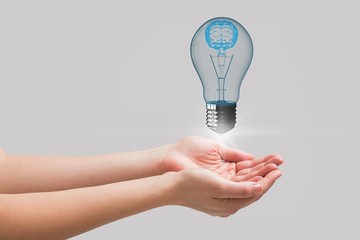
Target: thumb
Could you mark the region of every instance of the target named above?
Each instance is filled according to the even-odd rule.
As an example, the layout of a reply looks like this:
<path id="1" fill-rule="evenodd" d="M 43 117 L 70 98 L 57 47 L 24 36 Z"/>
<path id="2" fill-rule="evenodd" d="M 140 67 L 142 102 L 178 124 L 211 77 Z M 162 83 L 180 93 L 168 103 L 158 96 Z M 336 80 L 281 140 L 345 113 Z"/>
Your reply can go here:
<path id="1" fill-rule="evenodd" d="M 236 182 L 228 181 L 227 179 L 227 183 L 223 185 L 222 194 L 221 198 L 249 198 L 255 196 L 259 194 L 263 191 L 263 186 L 260 184 L 252 182 Z"/>
<path id="2" fill-rule="evenodd" d="M 220 143 L 219 146 L 219 152 L 222 159 L 226 161 L 233 162 L 237 162 L 246 160 L 250 160 L 254 159 L 254 156 L 252 154 L 238 150 L 231 148 L 225 145 Z"/>

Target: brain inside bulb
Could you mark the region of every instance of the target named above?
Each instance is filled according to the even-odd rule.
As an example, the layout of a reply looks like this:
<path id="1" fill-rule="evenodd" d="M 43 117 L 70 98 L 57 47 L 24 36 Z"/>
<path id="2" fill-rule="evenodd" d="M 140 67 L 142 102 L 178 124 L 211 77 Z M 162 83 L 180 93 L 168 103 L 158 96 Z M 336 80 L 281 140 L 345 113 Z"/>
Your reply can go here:
<path id="1" fill-rule="evenodd" d="M 207 42 L 210 47 L 223 52 L 229 48 L 230 48 L 234 46 L 237 40 L 237 30 L 235 26 L 230 22 L 226 20 L 219 20 L 214 22 L 208 26 L 205 32 Z"/>

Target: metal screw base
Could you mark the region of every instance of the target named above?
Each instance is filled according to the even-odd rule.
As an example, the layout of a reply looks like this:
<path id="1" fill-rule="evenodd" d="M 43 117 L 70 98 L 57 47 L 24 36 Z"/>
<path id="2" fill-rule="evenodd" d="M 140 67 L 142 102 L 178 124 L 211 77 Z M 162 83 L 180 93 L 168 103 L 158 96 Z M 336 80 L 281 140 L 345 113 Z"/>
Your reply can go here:
<path id="1" fill-rule="evenodd" d="M 225 104 L 221 102 L 218 101 L 215 105 L 215 103 L 207 103 L 207 118 L 206 123 L 209 128 L 218 133 L 222 134 L 227 132 L 233 128 L 234 128 L 236 121 L 236 104 Z"/>

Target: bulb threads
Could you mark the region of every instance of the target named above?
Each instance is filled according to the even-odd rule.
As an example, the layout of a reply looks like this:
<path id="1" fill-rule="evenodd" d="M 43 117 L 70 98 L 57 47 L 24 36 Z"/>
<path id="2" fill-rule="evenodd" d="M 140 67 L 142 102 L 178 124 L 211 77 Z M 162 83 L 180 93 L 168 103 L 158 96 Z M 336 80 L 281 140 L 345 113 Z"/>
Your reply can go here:
<path id="1" fill-rule="evenodd" d="M 206 123 L 209 128 L 214 131 L 221 134 L 225 133 L 234 128 L 236 121 L 236 103 L 230 103 L 223 101 L 218 101 L 215 103 L 207 103 L 206 106 L 207 109 L 206 114 L 207 120 L 206 118 Z"/>

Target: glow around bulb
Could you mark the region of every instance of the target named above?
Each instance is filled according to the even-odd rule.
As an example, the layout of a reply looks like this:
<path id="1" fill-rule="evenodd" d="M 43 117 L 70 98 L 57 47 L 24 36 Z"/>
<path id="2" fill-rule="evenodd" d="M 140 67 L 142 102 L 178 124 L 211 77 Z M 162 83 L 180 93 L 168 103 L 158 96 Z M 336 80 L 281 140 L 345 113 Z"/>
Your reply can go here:
<path id="1" fill-rule="evenodd" d="M 225 133 L 234 128 L 236 120 L 236 107 L 239 96 L 240 87 L 244 77 L 250 65 L 253 54 L 253 44 L 250 36 L 244 27 L 239 23 L 231 18 L 219 17 L 210 20 L 203 24 L 196 32 L 192 40 L 190 49 L 192 61 L 202 83 L 203 89 L 203 95 L 206 102 L 207 114 L 207 126 L 211 129 L 218 133 Z"/>

